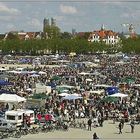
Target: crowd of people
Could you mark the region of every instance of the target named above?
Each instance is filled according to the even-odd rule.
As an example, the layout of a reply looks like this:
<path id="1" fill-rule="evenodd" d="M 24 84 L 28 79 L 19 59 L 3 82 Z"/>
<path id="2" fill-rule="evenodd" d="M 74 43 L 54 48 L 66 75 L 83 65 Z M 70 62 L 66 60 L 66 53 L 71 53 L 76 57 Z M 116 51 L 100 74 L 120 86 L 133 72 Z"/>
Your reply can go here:
<path id="1" fill-rule="evenodd" d="M 94 127 L 104 127 L 104 121 L 110 119 L 114 122 L 119 121 L 119 133 L 122 133 L 123 126 L 125 122 L 131 122 L 131 132 L 134 133 L 134 126 L 135 122 L 140 123 L 140 57 L 137 55 L 123 56 L 125 55 L 115 55 L 100 54 L 96 55 L 87 55 L 67 56 L 63 55 L 56 59 L 64 60 L 56 67 L 51 67 L 47 65 L 37 65 L 31 68 L 26 67 L 26 71 L 31 71 L 39 75 L 31 76 L 31 73 L 7 73 L 8 79 L 13 85 L 9 87 L 1 87 L 1 89 L 5 89 L 19 94 L 28 98 L 33 94 L 36 93 L 35 87 L 37 82 L 47 86 L 51 86 L 51 92 L 43 91 L 47 96 L 44 103 L 43 107 L 39 107 L 35 111 L 36 118 L 39 120 L 45 114 L 52 114 L 56 116 L 60 121 L 64 121 L 68 123 L 75 121 L 80 118 L 87 118 L 86 122 L 88 126 L 87 130 L 91 130 L 92 124 L 94 124 Z M 104 101 L 104 98 L 108 97 L 107 87 L 99 87 L 95 85 L 106 85 L 110 87 L 117 87 L 119 92 L 129 95 L 125 98 L 119 98 L 115 101 Z M 76 93 L 79 99 L 67 100 L 60 96 L 59 96 L 62 92 L 66 92 L 70 95 Z M 51 64 L 55 61 L 49 58 L 49 62 L 47 58 L 40 57 L 40 64 Z M 94 90 L 104 91 L 100 94 L 93 93 L 90 91 L 96 91 Z M 45 74 L 38 74 L 41 70 Z M 68 86 L 61 88 L 58 87 L 64 85 Z M 10 68 L 10 70 L 15 70 L 14 68 Z M 67 63 L 63 63 L 65 59 Z M 55 80 L 54 76 L 58 76 Z M 27 91 L 30 87 L 31 91 Z M 0 62 L 3 62 L 2 57 Z"/>

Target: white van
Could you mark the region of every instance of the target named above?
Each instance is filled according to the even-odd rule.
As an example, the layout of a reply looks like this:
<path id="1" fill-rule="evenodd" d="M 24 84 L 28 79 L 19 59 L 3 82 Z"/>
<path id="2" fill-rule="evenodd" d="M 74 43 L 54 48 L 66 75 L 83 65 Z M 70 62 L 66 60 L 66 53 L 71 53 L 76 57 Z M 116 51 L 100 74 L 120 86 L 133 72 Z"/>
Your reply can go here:
<path id="1" fill-rule="evenodd" d="M 23 122 L 23 114 L 28 115 L 26 116 L 30 116 L 30 123 L 33 124 L 35 122 L 34 111 L 30 110 L 24 110 L 18 109 L 20 110 L 16 110 L 6 111 L 5 114 L 5 120 L 10 123 L 12 123 L 18 126 L 21 126 Z"/>

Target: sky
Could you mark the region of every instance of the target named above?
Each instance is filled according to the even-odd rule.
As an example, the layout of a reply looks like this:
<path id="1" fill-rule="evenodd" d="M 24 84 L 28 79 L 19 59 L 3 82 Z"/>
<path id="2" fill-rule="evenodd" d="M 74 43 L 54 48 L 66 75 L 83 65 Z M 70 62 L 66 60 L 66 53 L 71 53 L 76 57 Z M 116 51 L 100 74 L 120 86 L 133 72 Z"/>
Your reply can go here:
<path id="1" fill-rule="evenodd" d="M 78 32 L 92 31 L 100 29 L 103 23 L 106 29 L 110 29 L 117 32 L 125 32 L 129 29 L 121 24 L 133 24 L 137 33 L 140 33 L 140 1 L 138 0 L 133 1 L 123 0 L 117 1 L 119 0 L 0 0 L 0 33 L 3 33 L 11 31 L 20 31 L 22 30 L 26 32 L 29 31 L 43 31 L 43 19 L 52 17 L 56 19 L 56 23 L 60 28 L 62 32 L 66 31 L 71 32 L 73 27 Z"/>

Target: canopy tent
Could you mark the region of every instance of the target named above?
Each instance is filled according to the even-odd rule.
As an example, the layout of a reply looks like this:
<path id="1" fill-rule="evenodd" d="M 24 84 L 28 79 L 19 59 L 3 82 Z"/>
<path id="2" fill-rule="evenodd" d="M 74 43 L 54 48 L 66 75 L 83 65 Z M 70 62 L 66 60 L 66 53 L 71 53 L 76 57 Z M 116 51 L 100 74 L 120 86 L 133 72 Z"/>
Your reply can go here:
<path id="1" fill-rule="evenodd" d="M 132 86 L 136 87 L 140 87 L 140 84 L 135 84 Z"/>
<path id="2" fill-rule="evenodd" d="M 90 75 L 98 76 L 102 74 L 96 71 L 92 72 L 91 70 Z"/>
<path id="3" fill-rule="evenodd" d="M 21 97 L 15 94 L 6 94 L 4 93 L 0 95 L 0 102 L 13 103 L 18 102 L 22 102 L 27 100 L 23 97 Z"/>
<path id="4" fill-rule="evenodd" d="M 4 80 L 0 80 L 0 86 L 13 85 L 13 84 L 9 82 Z"/>
<path id="5" fill-rule="evenodd" d="M 72 93 L 74 94 L 71 94 L 71 96 L 80 96 L 78 97 L 82 96 L 76 93 Z"/>
<path id="6" fill-rule="evenodd" d="M 39 71 L 38 74 L 45 75 L 43 74 L 47 74 L 47 73 L 43 71 Z"/>
<path id="7" fill-rule="evenodd" d="M 33 94 L 33 96 L 29 96 L 33 99 L 44 99 L 48 98 L 48 95 L 44 94 L 46 93 L 43 93 L 39 94 Z"/>
<path id="8" fill-rule="evenodd" d="M 0 92 L 0 94 L 5 93 L 16 94 L 12 92 L 7 90 L 1 89 Z"/>
<path id="9" fill-rule="evenodd" d="M 130 83 L 134 83 L 135 82 L 135 78 L 131 77 L 127 77 L 123 79 L 122 82 L 125 82 L 129 84 Z"/>
<path id="10" fill-rule="evenodd" d="M 8 73 L 19 74 L 21 74 L 21 71 L 11 70 L 13 71 L 8 71 Z"/>
<path id="11" fill-rule="evenodd" d="M 119 90 L 118 87 L 107 87 L 106 92 L 109 94 L 107 95 L 111 95 L 117 93 L 118 93 Z"/>
<path id="12" fill-rule="evenodd" d="M 30 59 L 25 58 L 21 58 L 17 61 L 19 61 L 19 63 L 29 63 L 30 61 Z"/>
<path id="13" fill-rule="evenodd" d="M 82 75 L 86 76 L 84 75 L 91 75 L 91 74 L 86 72 L 82 72 L 77 74 Z"/>
<path id="14" fill-rule="evenodd" d="M 103 102 L 110 102 L 110 103 L 119 101 L 119 99 L 114 97 L 109 96 L 104 98 L 100 101 Z"/>
<path id="15" fill-rule="evenodd" d="M 115 62 L 115 64 L 122 65 L 126 64 L 126 62 L 122 61 L 118 61 L 120 62 Z"/>
<path id="16" fill-rule="evenodd" d="M 116 93 L 112 95 L 109 96 L 112 97 L 122 97 L 120 98 L 129 97 L 127 96 L 129 95 L 120 93 Z"/>
<path id="17" fill-rule="evenodd" d="M 8 70 L 4 68 L 0 68 L 0 71 L 6 71 Z"/>
<path id="18" fill-rule="evenodd" d="M 94 85 L 94 87 L 101 89 L 105 89 L 112 86 L 108 85 L 102 84 L 97 84 L 99 85 Z"/>
<path id="19" fill-rule="evenodd" d="M 46 85 L 49 86 L 52 88 L 56 88 L 56 84 L 53 82 L 51 82 Z"/>
<path id="20" fill-rule="evenodd" d="M 31 88 L 27 88 L 27 89 L 24 90 L 26 91 L 32 91 L 32 89 Z"/>
<path id="21" fill-rule="evenodd" d="M 33 74 L 29 77 L 39 77 L 41 75 L 35 74 Z"/>
<path id="22" fill-rule="evenodd" d="M 89 91 L 89 93 L 96 94 L 100 95 L 100 94 L 104 93 L 104 90 L 96 90 L 92 91 Z"/>
<path id="23" fill-rule="evenodd" d="M 39 72 L 35 71 L 30 71 L 29 74 L 37 74 Z"/>
<path id="24" fill-rule="evenodd" d="M 94 80 L 90 79 L 86 79 L 87 82 L 92 82 Z"/>
<path id="25" fill-rule="evenodd" d="M 62 93 L 58 94 L 58 96 L 65 97 L 65 96 L 69 96 L 69 94 L 67 93 Z"/>
<path id="26" fill-rule="evenodd" d="M 82 97 L 73 95 L 69 95 L 62 98 L 65 100 L 71 100 L 82 99 Z"/>
<path id="27" fill-rule="evenodd" d="M 76 56 L 76 53 L 74 52 L 72 52 L 68 55 L 71 56 Z"/>
<path id="28" fill-rule="evenodd" d="M 74 86 L 64 85 L 59 85 L 61 86 L 57 86 L 57 89 L 61 88 L 66 89 L 70 89 L 74 88 Z"/>

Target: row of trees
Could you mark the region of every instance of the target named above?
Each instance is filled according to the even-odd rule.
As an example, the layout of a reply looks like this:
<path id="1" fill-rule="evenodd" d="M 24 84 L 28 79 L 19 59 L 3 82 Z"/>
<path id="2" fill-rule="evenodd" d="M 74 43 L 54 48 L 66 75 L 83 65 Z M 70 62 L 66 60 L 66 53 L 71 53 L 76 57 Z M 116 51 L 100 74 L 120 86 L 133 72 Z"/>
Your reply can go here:
<path id="1" fill-rule="evenodd" d="M 89 42 L 85 39 L 73 38 L 74 39 L 57 38 L 56 39 L 38 40 L 24 40 L 12 39 L 0 42 L 0 50 L 5 54 L 14 53 L 21 54 L 28 54 L 33 55 L 42 54 L 46 54 L 47 52 L 56 53 L 63 53 L 68 54 L 71 52 L 75 52 L 79 54 L 84 53 L 91 53 L 102 52 L 104 51 L 110 53 L 118 52 L 120 51 L 130 53 L 140 53 L 140 38 L 134 39 L 122 39 L 122 41 L 114 46 L 107 45 L 102 42 L 98 43 L 93 43 Z"/>

